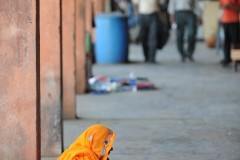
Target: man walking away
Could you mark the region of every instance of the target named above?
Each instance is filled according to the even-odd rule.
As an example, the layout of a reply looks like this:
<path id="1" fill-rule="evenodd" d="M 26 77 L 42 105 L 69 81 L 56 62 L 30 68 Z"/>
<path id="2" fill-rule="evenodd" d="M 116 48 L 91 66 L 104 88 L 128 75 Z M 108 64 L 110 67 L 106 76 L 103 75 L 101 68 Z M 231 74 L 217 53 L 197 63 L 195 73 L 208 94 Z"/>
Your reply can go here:
<path id="1" fill-rule="evenodd" d="M 170 19 L 171 23 L 172 23 L 176 22 L 177 28 L 176 32 L 177 42 L 177 47 L 181 57 L 181 61 L 184 63 L 187 57 L 190 61 L 194 61 L 193 56 L 193 55 L 195 48 L 196 40 L 197 24 L 198 20 L 197 19 L 197 15 L 200 15 L 200 9 L 198 4 L 198 0 L 170 0 L 169 3 L 168 7 L 168 11 L 170 15 Z M 185 50 L 184 45 L 184 40 L 185 28 L 187 28 L 187 34 L 188 32 L 187 39 L 187 47 Z"/>
<path id="2" fill-rule="evenodd" d="M 133 0 L 133 3 L 137 6 L 138 10 L 138 12 L 140 15 L 141 27 L 140 32 L 140 36 L 142 43 L 145 60 L 145 62 L 151 63 L 155 63 L 155 57 L 157 49 L 157 28 L 159 19 L 158 17 L 159 5 L 161 1 L 162 0 Z"/>

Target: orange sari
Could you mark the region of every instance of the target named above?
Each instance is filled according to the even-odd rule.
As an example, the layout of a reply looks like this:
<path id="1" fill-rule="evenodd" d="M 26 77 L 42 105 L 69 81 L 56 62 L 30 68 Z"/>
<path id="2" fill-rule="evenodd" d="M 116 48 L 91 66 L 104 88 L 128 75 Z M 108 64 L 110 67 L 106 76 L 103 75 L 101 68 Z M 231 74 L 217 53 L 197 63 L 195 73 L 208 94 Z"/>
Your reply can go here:
<path id="1" fill-rule="evenodd" d="M 64 151 L 64 153 L 57 159 L 60 160 L 107 160 L 108 156 L 114 142 L 116 135 L 113 131 L 104 126 L 99 124 L 95 124 L 86 129 L 76 140 L 76 141 L 72 143 L 68 149 Z"/>

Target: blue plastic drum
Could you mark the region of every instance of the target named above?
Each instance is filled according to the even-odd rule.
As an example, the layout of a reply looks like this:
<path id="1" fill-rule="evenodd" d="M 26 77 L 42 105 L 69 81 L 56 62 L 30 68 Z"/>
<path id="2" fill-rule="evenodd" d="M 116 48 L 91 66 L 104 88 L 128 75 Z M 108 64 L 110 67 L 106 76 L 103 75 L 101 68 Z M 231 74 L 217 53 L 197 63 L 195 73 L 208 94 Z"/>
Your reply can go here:
<path id="1" fill-rule="evenodd" d="M 96 24 L 96 37 L 95 50 L 96 62 L 100 64 L 107 64 L 122 63 L 127 62 L 128 58 L 128 30 L 127 17 L 119 14 L 101 14 L 97 16 L 95 20 Z"/>

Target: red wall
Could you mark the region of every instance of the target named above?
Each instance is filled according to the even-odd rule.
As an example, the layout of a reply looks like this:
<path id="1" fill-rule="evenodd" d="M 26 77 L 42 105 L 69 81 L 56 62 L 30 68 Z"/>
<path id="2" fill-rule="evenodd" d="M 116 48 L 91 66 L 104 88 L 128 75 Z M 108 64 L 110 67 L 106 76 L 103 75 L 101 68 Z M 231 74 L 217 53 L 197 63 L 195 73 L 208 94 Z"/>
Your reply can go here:
<path id="1" fill-rule="evenodd" d="M 38 1 L 33 1 L 27 0 L 23 1 L 15 0 L 1 0 L 0 11 L 0 64 L 0 113 L 1 117 L 0 124 L 0 138 L 1 142 L 0 153 L 0 159 L 7 159 L 11 160 L 15 159 L 22 160 L 33 160 L 40 159 L 40 120 L 39 103 L 40 97 L 39 80 L 40 82 L 39 73 L 39 26 L 37 18 L 38 8 Z"/>
<path id="2" fill-rule="evenodd" d="M 76 43 L 75 47 L 76 59 L 76 92 L 79 93 L 85 93 L 87 88 L 86 85 L 87 85 L 86 78 L 86 59 L 84 39 L 85 33 L 84 20 L 85 22 L 85 0 L 76 0 L 76 7 L 75 5 L 76 11 L 76 17 L 75 15 L 76 21 L 76 30 L 75 39 Z"/>
<path id="3" fill-rule="evenodd" d="M 62 64 L 63 84 L 63 115 L 65 119 L 73 119 L 76 117 L 76 113 L 75 90 L 75 51 L 74 52 L 75 46 L 75 0 L 62 0 Z"/>
<path id="4" fill-rule="evenodd" d="M 41 155 L 45 157 L 51 157 L 58 156 L 62 151 L 62 130 L 61 111 L 62 113 L 61 104 L 61 61 L 60 30 L 60 0 L 40 0 L 40 41 L 41 63 Z"/>

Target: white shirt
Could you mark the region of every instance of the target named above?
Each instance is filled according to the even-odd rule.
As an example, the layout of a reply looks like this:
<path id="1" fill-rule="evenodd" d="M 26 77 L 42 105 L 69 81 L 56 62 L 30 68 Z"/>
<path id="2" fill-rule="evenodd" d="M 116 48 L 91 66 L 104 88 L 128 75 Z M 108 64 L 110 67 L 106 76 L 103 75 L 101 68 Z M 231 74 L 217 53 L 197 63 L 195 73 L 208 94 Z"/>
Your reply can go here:
<path id="1" fill-rule="evenodd" d="M 159 9 L 159 5 L 161 1 L 162 0 L 133 0 L 133 3 L 137 5 L 138 5 L 140 15 L 141 14 L 150 14 L 158 11 Z"/>
<path id="2" fill-rule="evenodd" d="M 198 2 L 198 0 L 170 0 L 169 3 L 168 7 L 168 11 L 172 16 L 176 11 L 180 11 L 187 10 L 194 11 L 199 17 L 201 13 L 200 12 L 200 8 Z M 190 4 L 193 3 L 193 5 Z"/>

